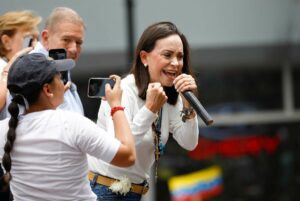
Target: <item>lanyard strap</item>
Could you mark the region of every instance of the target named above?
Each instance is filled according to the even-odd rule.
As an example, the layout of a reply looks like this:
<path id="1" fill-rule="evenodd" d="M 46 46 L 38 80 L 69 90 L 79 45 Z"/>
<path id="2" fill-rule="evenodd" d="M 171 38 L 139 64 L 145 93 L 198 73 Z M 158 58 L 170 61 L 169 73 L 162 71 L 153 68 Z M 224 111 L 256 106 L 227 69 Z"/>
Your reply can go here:
<path id="1" fill-rule="evenodd" d="M 164 146 L 161 140 L 161 131 L 162 113 L 162 108 L 161 108 L 158 114 L 158 118 L 153 122 L 152 127 L 154 134 L 154 142 L 155 148 L 154 152 L 155 158 L 155 175 L 156 181 L 157 179 L 158 161 L 160 157 L 163 153 L 164 149 Z"/>

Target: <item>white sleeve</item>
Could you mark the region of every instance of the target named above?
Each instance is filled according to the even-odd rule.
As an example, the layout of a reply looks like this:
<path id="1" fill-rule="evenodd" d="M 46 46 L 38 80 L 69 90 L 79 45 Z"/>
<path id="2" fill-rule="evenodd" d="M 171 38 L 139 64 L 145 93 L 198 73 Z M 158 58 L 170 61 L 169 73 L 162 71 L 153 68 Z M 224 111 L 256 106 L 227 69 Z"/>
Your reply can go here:
<path id="1" fill-rule="evenodd" d="M 151 125 L 158 116 L 152 112 L 144 106 L 139 109 L 138 104 L 138 97 L 136 97 L 128 87 L 123 87 L 122 102 L 121 106 L 126 107 L 124 111 L 128 121 L 136 144 L 139 144 L 146 134 L 152 134 Z M 109 134 L 114 136 L 114 127 L 112 119 L 110 115 L 110 107 L 107 101 L 102 101 L 100 107 L 98 114 L 97 125 L 106 130 Z"/>
<path id="2" fill-rule="evenodd" d="M 192 150 L 195 149 L 198 143 L 198 138 L 199 132 L 197 114 L 194 119 L 190 119 L 185 122 L 183 122 L 181 117 L 180 116 L 180 112 L 182 109 L 182 101 L 180 97 L 179 96 L 179 100 L 178 100 L 176 105 L 174 106 L 169 106 L 168 111 L 168 113 L 170 121 L 170 131 L 173 135 L 173 138 L 177 141 L 179 145 L 188 150 Z"/>
<path id="3" fill-rule="evenodd" d="M 8 119 L 1 120 L 0 123 L 0 163 L 2 163 L 2 159 L 4 152 L 4 146 L 6 142 L 7 136 L 7 132 L 9 127 L 8 124 L 9 119 L 7 118 Z"/>
<path id="4" fill-rule="evenodd" d="M 123 89 L 122 104 L 125 108 L 125 114 L 129 122 L 131 130 L 135 140 L 135 143 L 138 144 L 141 142 L 145 135 L 152 135 L 152 131 L 151 126 L 154 121 L 157 117 L 157 115 L 151 111 L 146 107 L 144 105 L 140 108 L 139 109 L 138 101 L 139 97 L 134 94 L 130 89 L 126 88 Z"/>
<path id="5" fill-rule="evenodd" d="M 72 127 L 75 134 L 73 138 L 73 142 L 83 153 L 87 153 L 92 156 L 110 163 L 116 154 L 120 146 L 120 141 L 110 135 L 104 130 L 98 126 L 93 122 L 87 118 L 82 116 L 78 114 L 73 114 L 71 118 L 72 118 Z"/>
<path id="6" fill-rule="evenodd" d="M 110 107 L 107 101 L 103 100 L 101 100 L 100 106 L 97 117 L 97 125 L 101 128 L 107 131 L 107 127 L 108 127 L 106 122 L 111 119 L 108 119 L 111 118 L 109 112 L 107 111 L 110 111 Z M 108 115 L 108 118 L 105 118 L 107 117 Z"/>

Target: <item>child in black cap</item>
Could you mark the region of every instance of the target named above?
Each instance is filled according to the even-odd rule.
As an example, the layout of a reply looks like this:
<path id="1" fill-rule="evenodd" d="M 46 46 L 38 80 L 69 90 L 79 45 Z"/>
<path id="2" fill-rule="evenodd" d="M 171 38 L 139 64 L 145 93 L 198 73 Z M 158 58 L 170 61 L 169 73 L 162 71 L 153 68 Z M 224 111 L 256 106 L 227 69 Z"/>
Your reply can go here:
<path id="1" fill-rule="evenodd" d="M 91 190 L 87 176 L 87 164 L 86 153 L 115 165 L 126 167 L 133 164 L 135 160 L 135 150 L 133 138 L 126 118 L 123 111 L 124 107 L 120 107 L 122 92 L 120 85 L 120 77 L 114 75 L 110 77 L 117 82 L 112 90 L 108 84 L 106 88 L 106 99 L 112 107 L 116 138 L 112 137 L 84 116 L 55 108 L 63 102 L 64 86 L 60 76 L 60 71 L 70 70 L 75 64 L 72 59 L 58 60 L 50 60 L 42 54 L 34 53 L 21 56 L 14 62 L 9 71 L 7 82 L 8 88 L 13 97 L 12 102 L 9 106 L 11 118 L 0 121 L 0 156 L 3 156 L 2 163 L 6 174 L 1 178 L 1 184 L 5 186 L 10 185 L 15 200 L 96 200 L 96 196 Z M 20 115 L 18 104 L 25 106 L 25 113 Z"/>

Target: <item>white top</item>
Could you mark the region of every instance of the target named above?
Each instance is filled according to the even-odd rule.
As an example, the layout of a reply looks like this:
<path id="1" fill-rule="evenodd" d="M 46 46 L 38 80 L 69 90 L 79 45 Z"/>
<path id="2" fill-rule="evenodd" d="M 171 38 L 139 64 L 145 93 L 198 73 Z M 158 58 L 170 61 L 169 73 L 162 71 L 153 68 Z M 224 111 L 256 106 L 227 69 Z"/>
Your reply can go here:
<path id="1" fill-rule="evenodd" d="M 7 63 L 4 59 L 0 57 L 0 75 L 2 73 L 3 69 Z"/>
<path id="2" fill-rule="evenodd" d="M 153 113 L 144 106 L 145 101 L 138 97 L 138 90 L 135 84 L 134 75 L 129 75 L 122 80 L 121 84 L 123 91 L 122 100 L 122 104 L 125 108 L 125 113 L 129 122 L 135 139 L 137 156 L 135 164 L 127 168 L 121 168 L 114 166 L 92 157 L 88 157 L 89 166 L 90 170 L 96 173 L 114 178 L 119 178 L 126 175 L 134 183 L 142 183 L 145 179 L 149 179 L 149 176 L 151 167 L 154 163 L 154 142 L 152 130 L 152 124 L 157 117 L 157 115 Z M 170 133 L 172 133 L 173 138 L 177 141 L 179 145 L 188 150 L 193 150 L 196 146 L 198 142 L 198 121 L 196 116 L 194 119 L 188 120 L 184 123 L 181 119 L 180 112 L 182 109 L 182 101 L 180 97 L 175 106 L 166 103 L 163 107 L 161 133 L 161 137 L 163 144 L 166 144 Z M 108 131 L 109 135 L 114 135 L 113 123 L 110 114 L 110 108 L 107 101 L 102 101 L 99 110 L 97 124 L 102 128 Z"/>
<path id="3" fill-rule="evenodd" d="M 106 133 L 103 129 L 99 128 L 96 124 L 83 116 L 73 112 L 63 111 L 58 109 L 31 113 L 21 116 L 16 131 L 16 137 L 11 154 L 12 160 L 12 170 L 11 168 L 12 179 L 10 185 L 14 200 L 31 201 L 37 201 L 46 200 L 53 201 L 68 200 L 72 201 L 77 200 L 79 201 L 96 200 L 96 196 L 91 190 L 87 175 L 88 170 L 87 157 L 87 153 L 108 162 L 112 160 L 119 148 L 120 142 Z M 0 156 L 2 159 L 3 153 L 3 147 L 6 140 L 9 118 L 0 122 Z"/>

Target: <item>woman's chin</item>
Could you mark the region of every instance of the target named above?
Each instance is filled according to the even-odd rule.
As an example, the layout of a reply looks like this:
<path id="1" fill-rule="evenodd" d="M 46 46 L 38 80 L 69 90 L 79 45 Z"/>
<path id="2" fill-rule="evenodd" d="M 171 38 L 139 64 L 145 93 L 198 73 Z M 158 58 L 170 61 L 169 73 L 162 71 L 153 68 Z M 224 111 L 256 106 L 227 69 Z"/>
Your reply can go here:
<path id="1" fill-rule="evenodd" d="M 167 87 L 172 87 L 173 86 L 173 82 L 162 82 L 162 86 Z"/>

